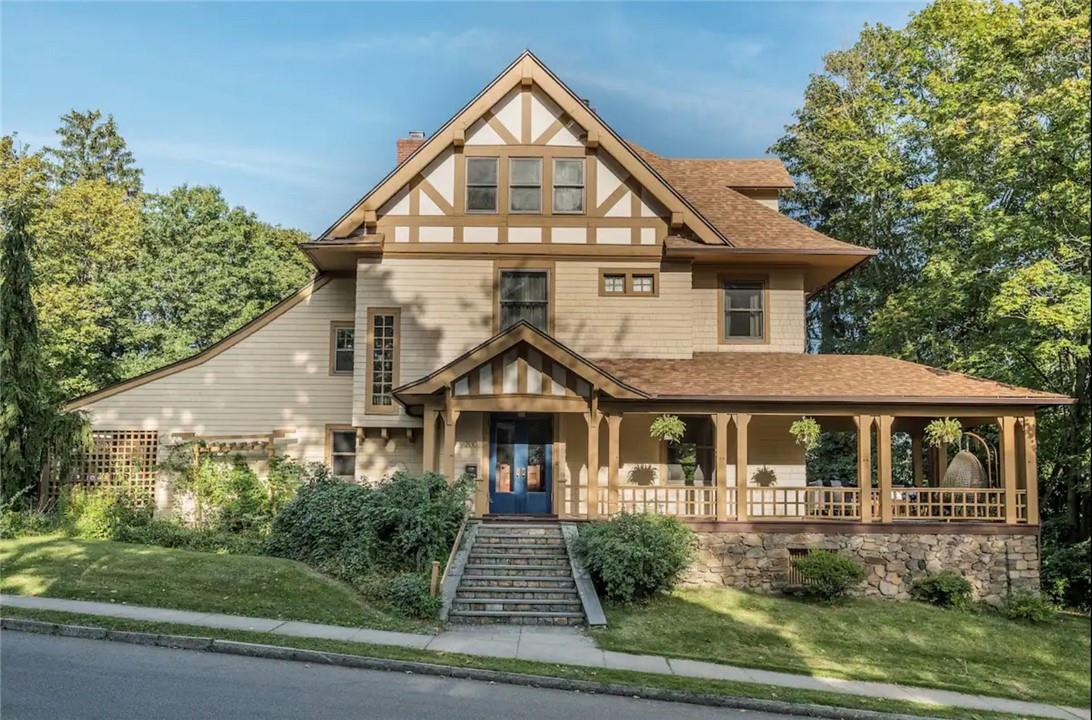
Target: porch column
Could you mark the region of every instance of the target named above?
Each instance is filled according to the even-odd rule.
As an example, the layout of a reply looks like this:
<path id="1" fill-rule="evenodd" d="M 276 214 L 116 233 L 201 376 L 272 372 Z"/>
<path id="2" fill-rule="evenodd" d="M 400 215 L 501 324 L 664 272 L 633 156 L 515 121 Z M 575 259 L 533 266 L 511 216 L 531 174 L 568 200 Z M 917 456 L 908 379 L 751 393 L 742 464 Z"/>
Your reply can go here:
<path id="1" fill-rule="evenodd" d="M 733 415 L 736 432 L 736 455 L 735 459 L 736 467 L 736 521 L 747 521 L 748 515 L 748 426 L 751 415 L 738 413 Z"/>
<path id="2" fill-rule="evenodd" d="M 1028 524 L 1039 524 L 1039 507 L 1037 485 L 1037 433 L 1036 418 L 1033 414 L 1021 418 L 1020 424 L 1023 453 L 1026 497 L 1026 515 Z"/>
<path id="3" fill-rule="evenodd" d="M 891 433 L 893 417 L 889 416 L 879 416 L 876 420 L 877 425 L 878 481 L 880 496 L 880 505 L 881 521 L 885 523 L 893 522 L 892 491 L 892 462 Z"/>
<path id="4" fill-rule="evenodd" d="M 618 492 L 620 461 L 620 427 L 623 417 L 622 413 L 613 413 L 606 416 L 608 427 L 608 516 L 612 515 L 618 511 Z"/>
<path id="5" fill-rule="evenodd" d="M 442 461 L 442 472 L 447 476 L 449 484 L 453 484 L 456 480 L 455 453 L 456 427 L 460 411 L 449 409 L 442 414 L 445 426 L 444 431 L 444 447 Z"/>
<path id="6" fill-rule="evenodd" d="M 1004 498 L 1005 522 L 1009 524 L 1015 524 L 1018 518 L 1017 514 L 1016 495 L 1017 486 L 1016 481 L 1017 470 L 1015 432 L 1016 418 L 1011 416 L 1004 416 L 996 418 L 999 429 L 999 466 L 1001 478 L 1005 493 Z"/>
<path id="7" fill-rule="evenodd" d="M 861 523 L 872 523 L 871 484 L 871 439 L 872 415 L 860 415 L 855 418 L 857 433 L 857 472 Z"/>
<path id="8" fill-rule="evenodd" d="M 925 484 L 924 478 L 923 457 L 923 439 L 921 430 L 915 430 L 912 434 L 911 441 L 913 477 L 913 482 L 916 487 L 923 487 Z"/>
<path id="9" fill-rule="evenodd" d="M 423 414 L 422 443 L 423 460 L 422 467 L 424 472 L 436 472 L 435 460 L 436 440 L 435 436 L 436 432 L 436 423 L 439 413 L 438 409 L 425 407 Z"/>
<path id="10" fill-rule="evenodd" d="M 587 449 L 587 473 L 588 477 L 587 500 L 587 514 L 589 518 L 599 518 L 598 503 L 599 442 L 599 427 L 602 416 L 598 409 L 597 404 L 593 402 L 590 411 L 583 414 L 588 428 Z"/>
<path id="11" fill-rule="evenodd" d="M 713 417 L 715 432 L 714 474 L 716 486 L 716 521 L 721 522 L 727 521 L 727 499 L 729 488 L 727 472 L 728 458 L 728 427 L 730 416 L 725 413 L 715 413 Z"/>

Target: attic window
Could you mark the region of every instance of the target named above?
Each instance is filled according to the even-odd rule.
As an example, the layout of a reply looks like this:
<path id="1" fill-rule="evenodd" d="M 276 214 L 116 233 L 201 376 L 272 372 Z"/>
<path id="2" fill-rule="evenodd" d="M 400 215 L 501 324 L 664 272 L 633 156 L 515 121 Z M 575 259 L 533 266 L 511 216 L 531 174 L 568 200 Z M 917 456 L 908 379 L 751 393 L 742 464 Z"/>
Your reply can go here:
<path id="1" fill-rule="evenodd" d="M 479 157 L 467 158 L 467 181 L 466 208 L 468 212 L 497 212 L 498 207 L 497 198 L 498 158 Z"/>
<path id="2" fill-rule="evenodd" d="M 561 214 L 578 214 L 584 212 L 584 158 L 556 158 L 554 162 L 553 175 L 553 212 Z"/>

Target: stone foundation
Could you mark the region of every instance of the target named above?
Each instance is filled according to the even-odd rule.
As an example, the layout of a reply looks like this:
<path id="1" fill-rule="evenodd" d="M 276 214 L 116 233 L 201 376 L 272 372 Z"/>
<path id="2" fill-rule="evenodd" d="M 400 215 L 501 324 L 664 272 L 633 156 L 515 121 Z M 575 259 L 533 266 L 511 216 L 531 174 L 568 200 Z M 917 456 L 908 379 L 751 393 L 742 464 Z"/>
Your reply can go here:
<path id="1" fill-rule="evenodd" d="M 695 559 L 683 580 L 684 586 L 695 587 L 724 585 L 761 592 L 775 592 L 785 588 L 792 549 L 824 549 L 844 553 L 854 558 L 868 569 L 867 579 L 858 589 L 859 595 L 903 600 L 908 599 L 912 581 L 918 576 L 942 570 L 954 570 L 969 580 L 976 598 L 991 604 L 999 604 L 1009 592 L 1016 590 L 1039 591 L 1039 553 L 1037 535 L 989 529 L 986 533 L 959 533 L 954 527 L 952 532 L 791 532 L 777 531 L 769 532 L 697 531 L 699 545 Z"/>

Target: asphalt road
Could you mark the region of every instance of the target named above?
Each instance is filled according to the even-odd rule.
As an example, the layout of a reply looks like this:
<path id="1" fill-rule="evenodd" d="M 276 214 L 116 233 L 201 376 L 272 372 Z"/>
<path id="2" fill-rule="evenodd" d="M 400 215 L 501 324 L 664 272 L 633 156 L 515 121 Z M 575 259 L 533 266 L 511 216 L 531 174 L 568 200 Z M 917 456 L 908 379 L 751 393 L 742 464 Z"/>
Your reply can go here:
<path id="1" fill-rule="evenodd" d="M 0 633 L 0 716 L 5 720 L 76 720 L 84 718 L 226 718 L 239 719 L 320 718 L 324 720 L 396 718 L 467 720 L 526 718 L 660 720 L 664 718 L 747 718 L 751 720 L 774 720 L 784 716 L 463 680 L 334 667 L 101 641 L 10 632 Z"/>

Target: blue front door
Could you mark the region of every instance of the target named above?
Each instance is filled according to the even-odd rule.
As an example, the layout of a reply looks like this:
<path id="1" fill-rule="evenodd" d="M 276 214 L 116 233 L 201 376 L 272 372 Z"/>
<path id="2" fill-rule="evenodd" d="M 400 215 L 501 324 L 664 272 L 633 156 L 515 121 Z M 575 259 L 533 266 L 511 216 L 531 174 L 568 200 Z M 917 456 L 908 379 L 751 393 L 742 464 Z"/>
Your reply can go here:
<path id="1" fill-rule="evenodd" d="M 552 422 L 549 416 L 528 416 L 494 415 L 491 422 L 489 491 L 490 495 L 489 512 L 496 514 L 549 514 L 551 510 L 552 466 Z"/>

